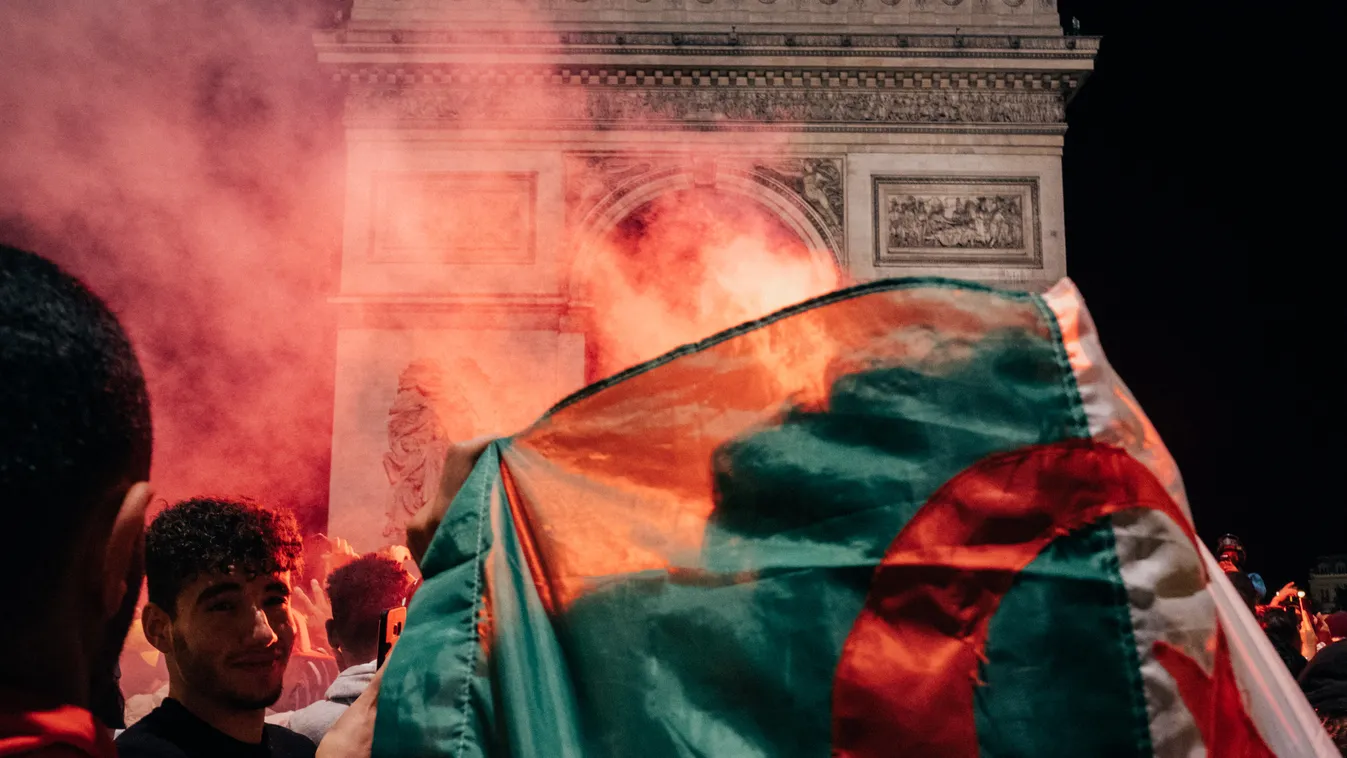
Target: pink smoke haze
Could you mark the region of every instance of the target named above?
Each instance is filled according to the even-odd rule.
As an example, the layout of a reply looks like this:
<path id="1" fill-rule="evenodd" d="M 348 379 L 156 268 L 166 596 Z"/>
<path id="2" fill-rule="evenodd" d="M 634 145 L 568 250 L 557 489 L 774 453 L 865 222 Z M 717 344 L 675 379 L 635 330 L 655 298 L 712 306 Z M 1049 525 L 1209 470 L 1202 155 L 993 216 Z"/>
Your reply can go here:
<path id="1" fill-rule="evenodd" d="M 836 288 L 839 282 L 838 270 L 805 247 L 801 239 L 755 201 L 734 195 L 701 190 L 666 193 L 635 211 L 601 243 L 591 287 L 595 317 L 593 323 L 598 375 L 607 375 L 680 346 Z"/>
<path id="2" fill-rule="evenodd" d="M 339 93 L 331 91 L 315 65 L 304 20 L 283 11 L 264 12 L 240 3 L 113 2 L 61 3 L 19 1 L 0 5 L 5 44 L 0 49 L 0 194 L 0 238 L 53 258 L 84 279 L 119 312 L 143 359 L 154 405 L 156 445 L 153 475 L 158 494 L 169 501 L 198 494 L 244 495 L 292 507 L 308 525 L 320 525 L 326 504 L 335 324 L 324 300 L 333 286 L 341 213 Z"/>
<path id="3" fill-rule="evenodd" d="M 202 494 L 240 495 L 295 509 L 309 529 L 322 529 L 326 512 L 336 321 L 329 297 L 336 293 L 343 201 L 342 90 L 315 61 L 312 13 L 266 2 L 148 2 L 52 3 L 21 0 L 0 6 L 7 39 L 0 51 L 0 133 L 0 236 L 54 258 L 83 278 L 121 313 L 149 374 L 156 426 L 155 485 L 164 501 Z M 597 377 L 837 286 L 836 274 L 775 218 L 746 197 L 693 191 L 666 195 L 643 207 L 604 240 L 590 268 Z M 581 87 L 524 87 L 515 81 L 509 98 L 518 112 L 543 114 L 566 98 L 584 97 Z M 474 141 L 490 140 L 492 97 L 483 97 L 482 114 L 463 114 Z M 481 223 L 457 230 L 466 240 L 496 225 Z M 700 149 L 691 144 L 676 146 L 691 161 Z"/>

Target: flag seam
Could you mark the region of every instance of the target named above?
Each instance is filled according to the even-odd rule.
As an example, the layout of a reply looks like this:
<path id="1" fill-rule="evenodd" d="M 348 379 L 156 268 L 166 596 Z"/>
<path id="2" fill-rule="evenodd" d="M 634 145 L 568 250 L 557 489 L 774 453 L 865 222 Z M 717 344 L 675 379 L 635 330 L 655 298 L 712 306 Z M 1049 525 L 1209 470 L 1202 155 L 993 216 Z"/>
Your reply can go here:
<path id="1" fill-rule="evenodd" d="M 813 308 L 881 292 L 892 292 L 924 287 L 994 294 L 1012 301 L 1033 300 L 1041 310 L 1044 306 L 1039 298 L 1029 293 L 1001 290 L 977 283 L 939 277 L 908 277 L 883 279 L 828 293 L 779 310 L 755 320 L 748 321 L 695 342 L 683 345 L 650 360 L 628 368 L 608 378 L 587 386 L 560 400 L 539 418 L 540 422 L 567 407 L 631 377 L 650 371 L 683 356 L 696 352 Z"/>
<path id="2" fill-rule="evenodd" d="M 1062 330 L 1055 313 L 1041 296 L 1032 296 L 1031 300 L 1046 323 L 1052 337 L 1053 353 L 1059 379 L 1068 407 L 1071 425 L 1070 436 L 1085 439 L 1091 438 L 1088 419 L 1078 385 L 1065 346 Z"/>
<path id="3" fill-rule="evenodd" d="M 1127 588 L 1122 576 L 1121 560 L 1118 554 L 1116 536 L 1112 526 L 1112 514 L 1099 522 L 1108 524 L 1109 528 L 1100 531 L 1101 538 L 1106 544 L 1104 548 L 1111 575 L 1117 580 L 1111 582 L 1114 598 L 1113 616 L 1120 632 L 1117 640 L 1123 657 L 1129 663 L 1124 667 L 1130 685 L 1131 721 L 1135 736 L 1136 755 L 1148 756 L 1155 753 L 1150 731 L 1150 711 L 1146 701 L 1145 682 L 1141 673 L 1142 662 L 1131 615 L 1131 602 L 1127 595 Z"/>
<path id="4" fill-rule="evenodd" d="M 1109 528 L 1100 532 L 1111 575 L 1117 581 L 1112 581 L 1114 600 L 1112 616 L 1120 632 L 1118 640 L 1123 654 L 1129 664 L 1125 668 L 1131 689 L 1130 698 L 1133 728 L 1136 732 L 1136 755 L 1152 755 L 1154 748 L 1150 733 L 1150 713 L 1146 702 L 1145 683 L 1141 674 L 1142 662 L 1131 615 L 1131 603 L 1128 597 L 1117 549 L 1116 536 Z M 1053 338 L 1053 351 L 1060 379 L 1070 411 L 1073 435 L 1085 439 L 1093 439 L 1079 385 L 1067 351 L 1060 323 L 1055 312 L 1042 296 L 1033 296 L 1032 300 L 1046 322 Z"/>
<path id="5" fill-rule="evenodd" d="M 468 738 L 469 708 L 471 692 L 471 672 L 476 669 L 478 652 L 481 644 L 477 620 L 482 607 L 482 579 L 484 568 L 483 543 L 485 516 L 491 488 L 483 487 L 476 512 L 477 528 L 473 560 L 473 569 L 472 610 L 468 617 L 469 635 L 473 642 L 470 648 L 462 684 L 460 688 L 458 709 L 461 717 L 460 731 L 454 752 L 455 756 L 462 756 L 464 746 Z M 491 447 L 496 448 L 500 442 L 493 442 Z"/>

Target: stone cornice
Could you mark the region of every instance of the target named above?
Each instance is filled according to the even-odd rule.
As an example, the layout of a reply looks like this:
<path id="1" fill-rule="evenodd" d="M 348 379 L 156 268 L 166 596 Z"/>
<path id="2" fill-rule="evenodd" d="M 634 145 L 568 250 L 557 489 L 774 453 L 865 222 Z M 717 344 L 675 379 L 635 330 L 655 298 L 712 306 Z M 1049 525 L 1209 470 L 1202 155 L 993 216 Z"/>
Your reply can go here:
<path id="1" fill-rule="evenodd" d="M 334 79 L 352 84 L 358 89 L 403 89 L 410 85 L 434 85 L 495 88 L 575 86 L 594 87 L 718 87 L 732 89 L 759 87 L 844 90 L 849 89 L 983 91 L 1072 91 L 1083 82 L 1083 72 L 1048 72 L 1005 70 L 915 70 L 904 67 L 868 68 L 777 66 L 731 67 L 671 67 L 635 64 L 615 65 L 565 62 L 547 66 L 393 66 L 377 65 L 336 67 Z"/>
<path id="2" fill-rule="evenodd" d="M 468 128 L 485 124 L 502 129 L 636 129 L 649 130 L 862 132 L 940 131 L 1057 134 L 1064 132 L 1064 103 L 1090 70 L 1099 39 L 1054 36 L 786 33 L 677 33 L 655 32 L 483 33 L 366 31 L 329 32 L 328 42 L 319 41 L 320 55 L 336 80 L 348 83 L 347 124 L 354 127 L 413 126 Z M 376 38 L 382 38 L 378 54 L 360 52 Z"/>
<path id="3" fill-rule="evenodd" d="M 514 28 L 583 29 L 610 29 L 635 26 L 647 29 L 666 29 L 674 25 L 711 31 L 726 30 L 732 23 L 740 30 L 774 30 L 791 27 L 865 32 L 880 28 L 900 31 L 983 30 L 998 32 L 1060 33 L 1060 14 L 1055 0 L 455 0 L 353 0 L 348 12 L 334 15 L 333 23 L 355 29 L 386 28 L 412 28 L 449 30 Z"/>
<path id="4" fill-rule="evenodd" d="M 384 30 L 340 30 L 317 33 L 314 40 L 321 60 L 327 63 L 351 63 L 367 57 L 433 63 L 438 55 L 490 54 L 506 61 L 516 56 L 570 57 L 574 56 L 693 57 L 885 58 L 990 59 L 1013 61 L 1057 60 L 1072 61 L 1088 70 L 1101 41 L 1097 37 L 931 34 L 854 34 L 809 32 L 731 33 L 641 31 L 637 32 L 483 32 L 471 33 Z"/>
<path id="5" fill-rule="evenodd" d="M 571 322 L 578 310 L 567 298 L 557 295 L 418 296 L 387 294 L 367 294 L 363 295 L 343 295 L 329 298 L 329 302 L 336 306 L 339 326 L 343 328 L 404 329 L 413 324 L 419 328 L 482 329 L 500 328 L 502 323 L 509 323 L 513 328 L 555 331 L 574 331 Z"/>

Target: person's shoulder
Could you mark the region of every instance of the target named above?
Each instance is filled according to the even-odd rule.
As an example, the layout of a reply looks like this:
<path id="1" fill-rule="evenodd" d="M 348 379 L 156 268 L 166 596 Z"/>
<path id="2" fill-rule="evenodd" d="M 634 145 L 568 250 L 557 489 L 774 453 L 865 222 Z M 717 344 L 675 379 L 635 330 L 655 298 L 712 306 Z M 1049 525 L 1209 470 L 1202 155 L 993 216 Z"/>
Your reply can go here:
<path id="1" fill-rule="evenodd" d="M 267 724 L 264 728 L 271 755 L 275 758 L 313 758 L 316 754 L 316 744 L 307 737 L 290 729 L 272 724 Z"/>
<path id="2" fill-rule="evenodd" d="M 157 757 L 176 758 L 186 756 L 186 752 L 168 737 L 170 715 L 162 704 L 120 733 L 114 740 L 119 758 Z"/>
<path id="3" fill-rule="evenodd" d="M 22 752 L 6 752 L 4 746 L 0 744 L 0 756 L 7 758 L 90 758 L 88 753 L 72 746 L 61 744 L 56 744 Z"/>
<path id="4" fill-rule="evenodd" d="M 1304 674 L 1322 674 L 1332 671 L 1335 678 L 1340 678 L 1343 672 L 1347 672 L 1347 640 L 1342 640 L 1328 644 L 1317 652 L 1309 661 Z"/>
<path id="5" fill-rule="evenodd" d="M 118 758 L 187 758 L 187 753 L 177 745 L 156 732 L 152 728 L 153 722 L 147 725 L 148 716 L 121 733 L 115 740 Z"/>
<path id="6" fill-rule="evenodd" d="M 329 701 L 318 701 L 292 713 L 285 727 L 306 737 L 316 743 L 320 742 L 326 732 L 345 711 L 347 706 Z"/>

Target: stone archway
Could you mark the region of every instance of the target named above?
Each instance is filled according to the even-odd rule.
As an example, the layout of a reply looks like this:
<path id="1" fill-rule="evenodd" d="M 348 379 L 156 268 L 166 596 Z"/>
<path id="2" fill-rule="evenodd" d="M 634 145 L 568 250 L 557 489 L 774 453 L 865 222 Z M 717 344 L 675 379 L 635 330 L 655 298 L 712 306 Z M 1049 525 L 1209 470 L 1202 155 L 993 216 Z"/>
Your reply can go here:
<path id="1" fill-rule="evenodd" d="M 671 349 L 835 288 L 842 274 L 836 254 L 805 218 L 786 204 L 763 201 L 773 197 L 738 177 L 722 177 L 713 182 L 674 173 L 648 182 L 599 209 L 596 226 L 588 231 L 571 279 L 572 309 L 583 316 L 576 325 L 585 338 L 585 380 L 591 383 Z"/>
<path id="2" fill-rule="evenodd" d="M 768 212 L 799 238 L 817 265 L 847 270 L 842 199 L 842 160 L 838 158 L 805 158 L 777 160 L 771 163 L 750 161 L 701 161 L 683 164 L 669 158 L 638 156 L 592 155 L 574 156 L 567 168 L 567 213 L 572 255 L 566 293 L 573 307 L 583 309 L 591 305 L 589 288 L 597 251 L 614 230 L 640 208 L 670 193 L 709 190 L 750 200 Z"/>

